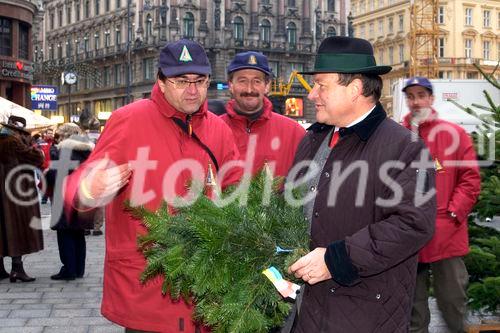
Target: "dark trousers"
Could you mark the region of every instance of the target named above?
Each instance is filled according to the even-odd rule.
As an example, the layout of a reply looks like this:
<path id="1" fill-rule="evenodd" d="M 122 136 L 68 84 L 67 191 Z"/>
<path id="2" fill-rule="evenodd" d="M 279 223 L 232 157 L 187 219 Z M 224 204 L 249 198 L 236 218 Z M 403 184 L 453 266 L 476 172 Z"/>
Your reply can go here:
<path id="1" fill-rule="evenodd" d="M 430 271 L 432 271 L 433 281 L 433 288 L 438 307 L 451 333 L 465 332 L 466 300 L 467 302 L 466 289 L 468 281 L 468 273 L 461 257 L 454 257 L 445 259 L 429 264 L 419 264 L 417 276 L 417 280 L 410 328 L 410 332 L 415 333 L 428 333 L 428 328 L 430 321 L 430 313 L 428 305 L 428 293 L 430 282 Z"/>
<path id="2" fill-rule="evenodd" d="M 84 230 L 78 230 L 65 229 L 61 230 L 57 230 L 57 237 L 60 259 L 63 265 L 60 272 L 63 275 L 69 277 L 83 277 L 85 270 L 86 248 L 86 244 Z"/>

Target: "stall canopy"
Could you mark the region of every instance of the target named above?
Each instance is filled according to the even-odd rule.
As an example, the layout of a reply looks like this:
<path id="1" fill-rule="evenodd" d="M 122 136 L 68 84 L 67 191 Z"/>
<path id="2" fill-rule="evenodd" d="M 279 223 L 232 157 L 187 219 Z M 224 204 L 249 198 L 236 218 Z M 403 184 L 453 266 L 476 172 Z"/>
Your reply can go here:
<path id="1" fill-rule="evenodd" d="M 25 118 L 26 120 L 26 130 L 33 131 L 43 129 L 52 126 L 56 125 L 53 121 L 43 116 L 37 114 L 30 110 L 8 100 L 4 98 L 0 97 L 0 123 L 8 121 L 9 116 L 13 115 Z"/>

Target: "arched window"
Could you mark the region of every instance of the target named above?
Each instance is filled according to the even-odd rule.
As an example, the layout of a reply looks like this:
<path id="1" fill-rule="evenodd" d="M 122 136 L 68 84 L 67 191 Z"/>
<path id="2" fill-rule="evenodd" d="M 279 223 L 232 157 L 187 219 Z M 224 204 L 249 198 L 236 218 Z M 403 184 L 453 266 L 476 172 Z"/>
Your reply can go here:
<path id="1" fill-rule="evenodd" d="M 260 30 L 260 37 L 262 42 L 269 43 L 271 38 L 271 25 L 269 21 L 270 20 L 265 19 L 263 21 L 262 19 Z"/>
<path id="2" fill-rule="evenodd" d="M 290 47 L 294 47 L 296 46 L 297 38 L 297 31 L 296 24 L 292 22 L 289 22 L 286 29 L 287 33 L 287 41 Z"/>
<path id="3" fill-rule="evenodd" d="M 150 38 L 151 37 L 153 33 L 152 28 L 152 22 L 153 20 L 151 15 L 149 13 L 146 18 L 146 26 L 145 30 L 146 38 Z"/>
<path id="4" fill-rule="evenodd" d="M 337 36 L 335 35 L 337 35 L 335 27 L 331 26 L 327 29 L 327 37 Z"/>
<path id="5" fill-rule="evenodd" d="M 183 18 L 184 37 L 189 39 L 194 38 L 194 15 L 190 12 L 186 12 Z"/>
<path id="6" fill-rule="evenodd" d="M 235 17 L 233 22 L 234 28 L 234 35 L 235 41 L 242 42 L 244 37 L 244 21 L 240 16 L 236 16 L 238 17 Z"/>

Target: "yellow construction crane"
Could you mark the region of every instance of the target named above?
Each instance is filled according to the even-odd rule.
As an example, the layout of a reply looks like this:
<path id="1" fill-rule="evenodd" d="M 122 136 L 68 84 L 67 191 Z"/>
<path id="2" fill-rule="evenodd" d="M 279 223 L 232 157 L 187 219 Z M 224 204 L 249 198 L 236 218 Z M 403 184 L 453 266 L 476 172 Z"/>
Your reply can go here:
<path id="1" fill-rule="evenodd" d="M 312 89 L 308 82 L 307 82 L 299 72 L 294 70 L 290 75 L 288 82 L 285 84 L 281 78 L 277 78 L 273 80 L 271 86 L 271 90 L 268 96 L 287 96 L 290 91 L 295 79 L 297 79 L 309 93 Z"/>
<path id="2" fill-rule="evenodd" d="M 439 30 L 437 22 L 438 4 L 438 0 L 410 0 L 410 68 L 409 72 L 410 76 L 424 76 L 430 78 L 437 78 L 439 73 L 438 52 L 438 42 Z"/>

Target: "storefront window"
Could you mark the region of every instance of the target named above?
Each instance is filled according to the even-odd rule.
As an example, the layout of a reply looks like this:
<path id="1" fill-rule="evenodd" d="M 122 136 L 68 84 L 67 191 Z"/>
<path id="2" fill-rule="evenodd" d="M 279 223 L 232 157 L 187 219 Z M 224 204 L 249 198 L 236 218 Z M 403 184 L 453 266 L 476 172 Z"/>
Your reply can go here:
<path id="1" fill-rule="evenodd" d="M 11 56 L 12 56 L 12 21 L 9 19 L 0 17 L 0 55 Z"/>

